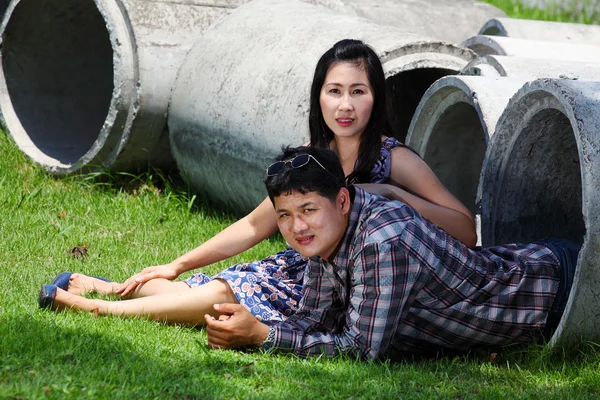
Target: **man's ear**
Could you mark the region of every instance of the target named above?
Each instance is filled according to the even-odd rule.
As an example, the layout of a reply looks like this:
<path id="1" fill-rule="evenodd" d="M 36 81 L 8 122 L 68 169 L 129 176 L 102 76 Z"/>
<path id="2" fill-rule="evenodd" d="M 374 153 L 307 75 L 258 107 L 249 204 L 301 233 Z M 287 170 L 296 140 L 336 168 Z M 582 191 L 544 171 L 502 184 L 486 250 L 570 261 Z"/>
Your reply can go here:
<path id="1" fill-rule="evenodd" d="M 347 214 L 350 211 L 351 207 L 351 197 L 349 192 L 347 188 L 341 188 L 336 198 L 336 203 L 338 207 L 339 207 L 343 214 Z"/>

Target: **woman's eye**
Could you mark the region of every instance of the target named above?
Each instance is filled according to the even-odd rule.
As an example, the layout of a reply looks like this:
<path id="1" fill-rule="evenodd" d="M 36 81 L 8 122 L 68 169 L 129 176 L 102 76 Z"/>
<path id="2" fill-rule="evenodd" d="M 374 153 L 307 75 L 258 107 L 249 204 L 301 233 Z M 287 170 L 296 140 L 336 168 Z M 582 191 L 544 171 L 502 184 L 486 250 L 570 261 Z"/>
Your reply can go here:
<path id="1" fill-rule="evenodd" d="M 355 89 L 353 92 L 353 94 L 364 94 L 364 91 L 361 89 Z"/>
<path id="2" fill-rule="evenodd" d="M 329 93 L 339 94 L 340 93 L 339 89 L 335 88 L 333 88 L 329 90 Z"/>

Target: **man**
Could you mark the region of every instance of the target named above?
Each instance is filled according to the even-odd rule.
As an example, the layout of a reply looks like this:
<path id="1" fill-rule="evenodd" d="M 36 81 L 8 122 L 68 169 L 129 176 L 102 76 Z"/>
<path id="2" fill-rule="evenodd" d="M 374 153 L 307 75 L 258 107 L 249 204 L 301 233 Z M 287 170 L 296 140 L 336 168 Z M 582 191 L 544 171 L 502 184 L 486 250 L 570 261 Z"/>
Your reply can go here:
<path id="1" fill-rule="evenodd" d="M 368 194 L 359 188 L 345 186 L 343 172 L 336 155 L 332 151 L 305 147 L 286 149 L 267 170 L 266 188 L 276 210 L 279 229 L 288 243 L 311 261 L 305 275 L 304 295 L 297 312 L 286 321 L 269 326 L 258 321 L 242 306 L 230 304 L 214 305 L 217 312 L 230 315 L 218 320 L 206 314 L 209 344 L 213 347 L 228 348 L 253 345 L 282 352 L 292 352 L 302 356 L 317 354 L 336 355 L 341 353 L 371 359 L 399 352 L 421 353 L 437 349 L 464 351 L 474 348 L 488 348 L 535 340 L 556 328 L 569 293 L 580 246 L 564 240 L 555 240 L 471 250 L 420 216 L 415 210 L 403 203 Z"/>

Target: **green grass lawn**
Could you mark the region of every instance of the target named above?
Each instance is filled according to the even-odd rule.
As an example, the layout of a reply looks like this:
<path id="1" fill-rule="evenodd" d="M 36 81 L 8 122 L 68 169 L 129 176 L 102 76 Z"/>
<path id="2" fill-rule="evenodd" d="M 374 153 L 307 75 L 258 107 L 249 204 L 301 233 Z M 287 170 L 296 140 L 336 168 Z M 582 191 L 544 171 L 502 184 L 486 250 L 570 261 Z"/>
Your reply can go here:
<path id="1" fill-rule="evenodd" d="M 519 0 L 480 0 L 493 5 L 505 11 L 507 15 L 514 18 L 543 20 L 589 24 L 600 24 L 600 3 L 596 0 L 572 0 L 562 7 L 551 3 L 546 8 L 530 7 L 525 7 Z M 596 10 L 592 11 L 593 7 L 589 7 L 589 12 L 579 12 L 580 8 L 576 6 L 577 4 L 594 5 Z"/>
<path id="2" fill-rule="evenodd" d="M 364 363 L 349 359 L 306 359 L 253 352 L 209 350 L 204 330 L 165 325 L 141 319 L 98 318 L 91 314 L 55 313 L 39 310 L 36 302 L 40 286 L 63 270 L 78 271 L 121 280 L 147 266 L 167 262 L 210 237 L 234 220 L 232 215 L 217 211 L 157 174 L 149 173 L 136 177 L 119 174 L 58 179 L 49 176 L 31 164 L 16 148 L 6 133 L 0 133 L 0 268 L 0 398 L 17 399 L 54 398 L 105 398 L 116 399 L 157 398 L 207 399 L 212 398 L 402 398 L 419 399 L 446 398 L 526 399 L 530 398 L 571 399 L 600 398 L 600 358 L 594 344 L 585 345 L 581 349 L 554 353 L 543 347 L 514 349 L 497 355 L 485 354 L 435 359 Z M 276 237 L 233 259 L 208 268 L 207 272 L 215 272 L 238 261 L 256 259 L 283 248 L 283 241 Z M 490 1 L 515 16 L 514 2 Z M 75 246 L 86 247 L 87 257 L 77 258 L 70 252 Z M 519 17 L 540 17 L 546 14 L 528 14 L 520 9 Z"/>
<path id="3" fill-rule="evenodd" d="M 56 313 L 37 309 L 38 288 L 63 270 L 78 271 L 121 280 L 146 266 L 167 262 L 205 240 L 233 221 L 232 216 L 212 210 L 200 201 L 191 204 L 189 196 L 168 184 L 168 180 L 146 174 L 136 178 L 124 175 L 59 179 L 48 176 L 23 157 L 5 132 L 0 133 L 0 205 L 4 215 L 0 219 L 0 309 L 0 398 L 108 398 L 112 399 L 153 398 L 413 398 L 417 399 L 446 398 L 557 398 L 600 398 L 600 359 L 592 345 L 566 354 L 552 354 L 543 347 L 516 349 L 493 356 L 485 353 L 464 357 L 367 363 L 348 359 L 309 359 L 252 352 L 209 350 L 204 330 L 172 326 L 141 319 L 102 318 L 85 313 Z M 254 259 L 283 248 L 281 238 L 275 238 L 240 256 L 209 269 L 212 273 L 236 261 Z M 86 247 L 88 256 L 76 259 L 70 252 L 75 246 Z"/>

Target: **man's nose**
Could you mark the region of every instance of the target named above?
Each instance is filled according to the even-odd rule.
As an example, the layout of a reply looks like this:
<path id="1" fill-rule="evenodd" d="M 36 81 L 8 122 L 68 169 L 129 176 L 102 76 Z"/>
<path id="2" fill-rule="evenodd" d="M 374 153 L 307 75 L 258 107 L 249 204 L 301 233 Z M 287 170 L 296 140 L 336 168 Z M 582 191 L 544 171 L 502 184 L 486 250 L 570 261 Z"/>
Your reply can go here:
<path id="1" fill-rule="evenodd" d="M 296 233 L 305 231 L 308 229 L 308 225 L 304 219 L 300 217 L 298 217 L 294 219 L 293 228 Z"/>

